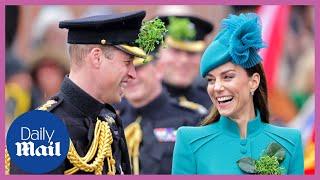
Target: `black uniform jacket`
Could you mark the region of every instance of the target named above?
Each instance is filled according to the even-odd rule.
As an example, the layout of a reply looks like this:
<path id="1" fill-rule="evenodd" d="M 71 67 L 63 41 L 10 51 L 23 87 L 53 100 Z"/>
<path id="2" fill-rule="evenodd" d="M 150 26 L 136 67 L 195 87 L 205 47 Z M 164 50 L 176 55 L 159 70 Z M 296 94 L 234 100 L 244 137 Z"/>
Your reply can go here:
<path id="1" fill-rule="evenodd" d="M 171 170 L 173 150 L 175 142 L 175 134 L 177 129 L 182 126 L 193 126 L 198 124 L 203 117 L 197 111 L 180 106 L 176 100 L 170 97 L 167 91 L 163 90 L 161 94 L 155 99 L 144 107 L 139 108 L 135 108 L 130 105 L 126 99 L 119 106 L 120 115 L 125 127 L 136 120 L 140 115 L 141 119 L 140 124 L 143 136 L 140 148 L 140 155 L 139 159 L 140 163 L 140 174 L 171 174 Z"/>
<path id="2" fill-rule="evenodd" d="M 69 132 L 69 135 L 78 153 L 81 157 L 85 156 L 94 138 L 94 130 L 97 119 L 104 120 L 104 117 L 111 116 L 116 122 L 112 124 L 109 124 L 113 137 L 112 150 L 113 156 L 116 162 L 116 174 L 131 174 L 131 170 L 128 152 L 122 124 L 113 107 L 108 104 L 102 104 L 88 94 L 75 84 L 66 76 L 62 84 L 60 92 L 55 96 L 50 98 L 58 102 L 52 106 L 47 110 L 49 111 L 58 117 L 63 120 Z M 65 170 L 72 168 L 73 166 L 66 157 L 66 159 L 63 164 L 53 171 L 49 172 L 51 174 L 63 174 Z M 11 162 L 10 174 L 26 174 L 19 169 L 13 164 Z M 106 159 L 104 163 L 103 174 L 109 171 Z M 86 172 L 78 170 L 77 174 L 85 174 Z"/>

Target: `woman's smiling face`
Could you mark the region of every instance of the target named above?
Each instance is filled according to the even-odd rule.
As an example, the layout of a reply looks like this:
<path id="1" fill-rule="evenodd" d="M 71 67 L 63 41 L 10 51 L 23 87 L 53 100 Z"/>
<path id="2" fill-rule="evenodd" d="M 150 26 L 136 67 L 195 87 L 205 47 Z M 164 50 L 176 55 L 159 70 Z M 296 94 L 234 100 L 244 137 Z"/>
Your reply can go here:
<path id="1" fill-rule="evenodd" d="M 246 71 L 240 66 L 234 64 L 230 62 L 228 62 L 210 71 L 206 77 L 208 81 L 208 85 L 207 90 L 210 97 L 214 105 L 217 109 L 220 115 L 229 117 L 233 118 L 239 118 L 243 113 L 247 113 L 253 110 L 253 97 L 250 93 L 258 87 L 259 83 L 259 76 L 256 72 L 252 77 L 249 77 Z"/>

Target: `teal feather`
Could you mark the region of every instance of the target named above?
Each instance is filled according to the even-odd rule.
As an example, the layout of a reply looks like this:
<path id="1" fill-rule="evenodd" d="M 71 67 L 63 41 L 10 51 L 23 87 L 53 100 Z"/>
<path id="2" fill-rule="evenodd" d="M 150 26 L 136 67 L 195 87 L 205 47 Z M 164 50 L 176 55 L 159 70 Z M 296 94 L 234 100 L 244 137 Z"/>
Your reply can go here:
<path id="1" fill-rule="evenodd" d="M 245 68 L 249 68 L 257 64 L 263 59 L 258 55 L 258 51 L 262 48 L 266 47 L 266 46 L 262 39 L 261 24 L 259 18 L 256 14 L 252 13 L 248 13 L 246 14 L 240 14 L 239 16 L 231 15 L 227 18 L 222 21 L 222 28 L 227 30 L 231 36 L 227 40 L 229 42 L 223 42 L 229 45 L 229 52 L 233 62 L 236 64 L 240 65 Z"/>

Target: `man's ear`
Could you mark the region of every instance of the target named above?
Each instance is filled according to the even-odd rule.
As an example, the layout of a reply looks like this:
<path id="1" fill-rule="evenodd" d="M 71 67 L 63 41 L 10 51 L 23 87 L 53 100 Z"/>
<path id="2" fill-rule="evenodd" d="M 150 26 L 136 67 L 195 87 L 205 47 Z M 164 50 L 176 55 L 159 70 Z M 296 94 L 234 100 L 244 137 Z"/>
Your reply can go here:
<path id="1" fill-rule="evenodd" d="M 249 84 L 250 88 L 251 91 L 255 91 L 259 86 L 260 82 L 260 74 L 258 73 L 254 73 L 250 78 Z"/>
<path id="2" fill-rule="evenodd" d="M 102 64 L 102 59 L 103 53 L 101 49 L 96 47 L 94 49 L 93 47 L 89 54 L 89 64 L 96 68 L 100 67 L 101 62 Z"/>

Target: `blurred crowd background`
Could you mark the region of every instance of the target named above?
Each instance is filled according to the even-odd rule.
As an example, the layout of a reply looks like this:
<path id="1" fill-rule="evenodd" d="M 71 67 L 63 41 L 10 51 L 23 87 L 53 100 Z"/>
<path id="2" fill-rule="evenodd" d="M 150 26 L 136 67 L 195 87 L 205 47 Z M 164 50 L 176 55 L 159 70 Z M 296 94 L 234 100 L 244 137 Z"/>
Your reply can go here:
<path id="1" fill-rule="evenodd" d="M 305 149 L 305 174 L 314 174 L 315 148 L 315 131 L 314 127 L 315 115 L 314 77 L 315 69 L 314 24 L 314 6 L 231 6 L 205 5 L 141 5 L 137 6 L 117 5 L 100 5 L 72 6 L 6 6 L 6 41 L 5 74 L 6 130 L 17 116 L 40 105 L 57 92 L 64 77 L 68 72 L 68 59 L 66 39 L 67 31 L 58 28 L 58 21 L 94 15 L 109 14 L 115 12 L 120 12 L 146 9 L 147 15 L 145 19 L 150 19 L 158 15 L 185 14 L 198 16 L 211 22 L 214 26 L 214 30 L 206 39 L 208 43 L 213 39 L 220 26 L 219 22 L 230 13 L 238 14 L 242 12 L 257 12 L 261 17 L 263 28 L 263 36 L 269 47 L 260 53 L 264 60 L 264 66 L 268 80 L 269 94 L 269 103 L 272 116 L 271 123 L 283 126 L 294 127 L 301 130 Z"/>

